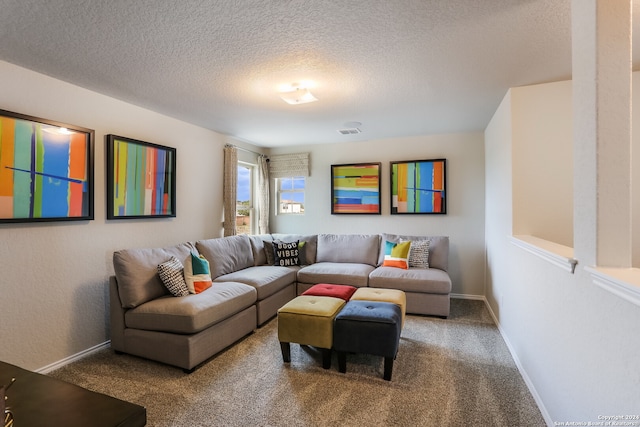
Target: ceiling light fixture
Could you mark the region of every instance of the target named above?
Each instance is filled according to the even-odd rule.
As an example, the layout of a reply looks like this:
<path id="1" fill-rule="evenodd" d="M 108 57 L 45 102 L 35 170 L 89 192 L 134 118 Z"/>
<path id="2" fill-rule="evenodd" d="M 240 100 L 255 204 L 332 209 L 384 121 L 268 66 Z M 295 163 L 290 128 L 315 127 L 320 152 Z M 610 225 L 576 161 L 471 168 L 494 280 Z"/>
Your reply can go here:
<path id="1" fill-rule="evenodd" d="M 308 88 L 300 86 L 296 83 L 294 83 L 288 88 L 284 90 L 280 91 L 279 96 L 286 102 L 293 105 L 306 103 L 313 102 L 318 100 L 309 90 Z"/>

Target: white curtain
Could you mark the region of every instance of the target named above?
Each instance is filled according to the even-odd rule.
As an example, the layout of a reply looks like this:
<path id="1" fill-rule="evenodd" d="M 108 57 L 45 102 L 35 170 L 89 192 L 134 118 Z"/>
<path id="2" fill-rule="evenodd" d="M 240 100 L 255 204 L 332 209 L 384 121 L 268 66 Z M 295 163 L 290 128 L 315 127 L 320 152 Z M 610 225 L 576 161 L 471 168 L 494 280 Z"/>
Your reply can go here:
<path id="1" fill-rule="evenodd" d="M 237 175 L 238 171 L 237 166 L 237 148 L 227 144 L 224 148 L 224 167 L 223 190 L 223 198 L 224 220 L 223 224 L 224 236 L 232 236 L 236 234 L 236 214 L 237 192 Z"/>
<path id="2" fill-rule="evenodd" d="M 270 212 L 269 193 L 269 165 L 270 161 L 266 156 L 262 155 L 258 157 L 258 210 L 259 214 L 258 221 L 259 234 L 269 234 L 269 216 Z"/>

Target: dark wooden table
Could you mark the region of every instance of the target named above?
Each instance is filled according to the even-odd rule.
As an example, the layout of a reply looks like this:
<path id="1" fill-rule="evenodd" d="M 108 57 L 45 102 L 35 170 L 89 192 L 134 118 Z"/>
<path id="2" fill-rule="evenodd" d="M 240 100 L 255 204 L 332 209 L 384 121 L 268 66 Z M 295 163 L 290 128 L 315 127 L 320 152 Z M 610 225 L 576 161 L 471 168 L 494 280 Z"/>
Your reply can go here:
<path id="1" fill-rule="evenodd" d="M 8 397 L 6 404 L 13 414 L 15 426 L 29 426 L 104 427 L 116 426 L 129 427 L 146 426 L 146 409 L 141 406 L 85 389 L 76 385 L 23 369 L 0 361 L 0 385 L 7 385 L 13 377 L 17 379 L 6 393 Z"/>

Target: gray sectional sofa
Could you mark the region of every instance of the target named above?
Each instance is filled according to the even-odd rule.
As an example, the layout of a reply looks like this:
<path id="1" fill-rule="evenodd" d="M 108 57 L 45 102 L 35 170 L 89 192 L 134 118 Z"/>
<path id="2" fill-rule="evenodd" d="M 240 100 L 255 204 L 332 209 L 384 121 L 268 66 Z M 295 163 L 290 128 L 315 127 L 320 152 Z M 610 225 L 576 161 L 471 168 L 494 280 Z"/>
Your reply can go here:
<path id="1" fill-rule="evenodd" d="M 111 347 L 117 352 L 132 354 L 182 368 L 187 372 L 256 329 L 275 316 L 280 307 L 315 284 L 328 283 L 404 290 L 407 297 L 407 313 L 448 317 L 451 282 L 448 272 L 449 239 L 444 236 L 404 236 L 389 234 L 374 234 L 368 235 L 346 234 L 293 235 L 274 234 L 255 236 L 242 235 L 189 242 L 166 248 L 116 250 L 113 256 L 115 275 L 110 278 L 110 307 Z M 193 253 L 201 255 L 209 261 L 213 286 L 200 293 L 175 298 L 163 284 L 157 272 L 157 266 L 172 257 L 184 262 Z M 413 268 L 405 269 L 383 266 L 385 243 L 408 240 L 429 240 L 429 268 Z M 306 242 L 300 252 L 301 265 L 286 266 L 267 265 L 267 253 L 273 240 L 285 242 Z"/>

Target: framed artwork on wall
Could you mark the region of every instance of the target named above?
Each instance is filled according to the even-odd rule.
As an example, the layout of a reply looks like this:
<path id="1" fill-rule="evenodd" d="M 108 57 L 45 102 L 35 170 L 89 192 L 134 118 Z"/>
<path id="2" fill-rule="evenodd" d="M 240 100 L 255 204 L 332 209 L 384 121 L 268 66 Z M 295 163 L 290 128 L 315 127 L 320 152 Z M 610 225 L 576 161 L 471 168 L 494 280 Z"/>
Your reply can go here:
<path id="1" fill-rule="evenodd" d="M 432 159 L 430 160 L 398 161 L 390 163 L 391 189 L 391 214 L 446 214 L 446 159 Z"/>
<path id="2" fill-rule="evenodd" d="M 94 219 L 93 179 L 94 165 L 93 149 L 94 143 L 94 130 L 3 110 L 0 110 L 0 223 L 88 220 Z"/>
<path id="3" fill-rule="evenodd" d="M 358 163 L 356 164 L 349 164 L 331 165 L 331 194 L 332 198 L 331 209 L 331 214 L 381 214 L 381 196 L 380 177 L 381 163 Z"/>
<path id="4" fill-rule="evenodd" d="M 176 149 L 133 139 L 110 134 L 106 136 L 107 142 L 107 219 L 164 218 L 176 216 Z"/>

